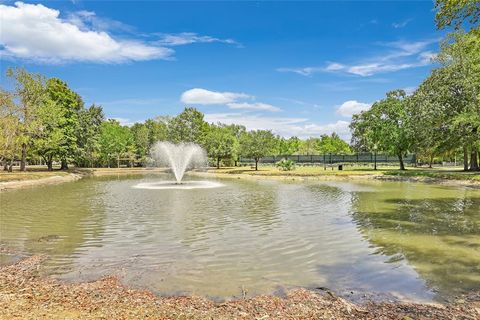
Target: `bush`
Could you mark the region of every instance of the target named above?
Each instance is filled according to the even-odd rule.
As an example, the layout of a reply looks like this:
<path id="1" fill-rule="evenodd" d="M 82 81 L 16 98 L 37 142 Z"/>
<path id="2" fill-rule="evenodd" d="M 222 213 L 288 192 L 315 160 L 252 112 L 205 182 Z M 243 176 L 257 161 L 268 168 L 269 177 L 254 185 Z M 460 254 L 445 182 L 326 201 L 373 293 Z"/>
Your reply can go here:
<path id="1" fill-rule="evenodd" d="M 283 159 L 276 163 L 276 167 L 283 171 L 287 171 L 294 170 L 295 168 L 295 162 L 291 160 Z"/>

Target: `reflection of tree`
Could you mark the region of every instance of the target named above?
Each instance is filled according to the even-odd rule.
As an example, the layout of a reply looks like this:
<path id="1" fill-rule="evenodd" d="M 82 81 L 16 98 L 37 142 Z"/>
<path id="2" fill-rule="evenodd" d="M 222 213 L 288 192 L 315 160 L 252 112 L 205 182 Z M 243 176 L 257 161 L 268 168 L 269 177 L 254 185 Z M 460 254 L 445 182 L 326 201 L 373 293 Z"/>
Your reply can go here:
<path id="1" fill-rule="evenodd" d="M 379 248 L 378 252 L 389 256 L 395 261 L 402 257 L 409 261 L 432 288 L 439 289 L 441 294 L 451 294 L 458 291 L 480 288 L 480 198 L 466 195 L 455 197 L 422 198 L 416 197 L 410 198 L 397 193 L 396 198 L 382 198 L 381 192 L 369 192 L 367 193 L 357 193 L 353 199 L 352 210 L 354 220 L 365 238 Z"/>
<path id="2" fill-rule="evenodd" d="M 45 253 L 53 258 L 48 261 L 56 267 L 67 267 L 72 262 L 73 254 L 88 241 L 92 241 L 98 238 L 103 231 L 104 209 L 96 199 L 96 187 L 89 181 L 78 181 L 80 182 L 45 187 L 6 193 L 2 195 L 1 208 L 0 238 L 1 242 L 26 253 Z"/>

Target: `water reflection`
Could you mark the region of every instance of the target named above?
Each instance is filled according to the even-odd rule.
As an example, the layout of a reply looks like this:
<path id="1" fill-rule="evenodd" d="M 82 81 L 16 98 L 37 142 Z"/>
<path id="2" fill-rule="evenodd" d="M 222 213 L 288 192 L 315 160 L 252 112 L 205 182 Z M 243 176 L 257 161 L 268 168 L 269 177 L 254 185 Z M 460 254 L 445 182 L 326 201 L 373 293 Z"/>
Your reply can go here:
<path id="1" fill-rule="evenodd" d="M 480 289 L 480 199 L 478 191 L 465 189 L 457 190 L 447 189 L 440 187 L 430 186 L 419 190 L 419 194 L 412 195 L 409 190 L 400 187 L 384 189 L 378 192 L 359 192 L 352 199 L 353 216 L 361 232 L 374 246 L 378 248 L 377 253 L 391 257 L 388 262 L 395 263 L 403 259 L 409 262 L 432 289 L 438 291 L 441 297 L 447 297 L 467 290 Z"/>

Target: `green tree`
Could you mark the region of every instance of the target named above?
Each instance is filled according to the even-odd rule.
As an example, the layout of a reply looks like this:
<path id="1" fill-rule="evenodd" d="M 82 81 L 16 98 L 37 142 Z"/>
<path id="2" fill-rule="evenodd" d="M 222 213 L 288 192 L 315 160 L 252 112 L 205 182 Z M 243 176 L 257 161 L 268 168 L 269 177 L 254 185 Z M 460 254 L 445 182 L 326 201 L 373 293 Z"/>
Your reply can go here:
<path id="1" fill-rule="evenodd" d="M 39 128 L 37 115 L 39 107 L 45 102 L 46 97 L 46 80 L 44 76 L 36 73 L 30 73 L 21 68 L 9 68 L 7 71 L 7 77 L 14 79 L 14 90 L 13 95 L 14 99 L 18 104 L 16 108 L 16 116 L 18 119 L 18 125 L 17 138 L 21 146 L 20 171 L 26 171 L 26 165 L 27 153 Z"/>
<path id="2" fill-rule="evenodd" d="M 157 142 L 167 140 L 167 130 L 168 124 L 171 119 L 168 117 L 158 117 L 154 119 L 147 119 L 145 122 L 145 126 L 148 131 L 148 150 L 150 150 L 153 145 Z"/>
<path id="3" fill-rule="evenodd" d="M 2 164 L 5 170 L 12 171 L 14 158 L 19 154 L 21 144 L 20 135 L 20 124 L 18 114 L 18 108 L 13 99 L 14 99 L 13 94 L 0 88 L 0 164 Z"/>
<path id="4" fill-rule="evenodd" d="M 298 153 L 300 149 L 301 145 L 301 140 L 298 138 L 294 136 L 295 137 L 290 137 L 289 139 L 281 138 L 279 138 L 278 145 L 278 151 L 279 155 L 292 155 Z"/>
<path id="5" fill-rule="evenodd" d="M 410 123 L 410 116 L 407 106 L 406 95 L 403 90 L 396 90 L 388 93 L 386 98 L 374 103 L 370 109 L 354 116 L 350 127 L 352 130 L 352 136 L 354 144 L 373 150 L 377 148 L 395 155 L 398 157 L 400 164 L 400 169 L 405 170 L 403 158 L 412 146 L 412 135 Z"/>
<path id="6" fill-rule="evenodd" d="M 351 153 L 351 149 L 348 143 L 343 140 L 334 132 L 330 135 L 322 135 L 317 145 L 317 151 L 322 154 L 332 153 L 333 154 L 347 154 Z"/>
<path id="7" fill-rule="evenodd" d="M 435 0 L 435 7 L 437 10 L 436 16 L 436 20 L 437 28 L 442 29 L 446 27 L 454 27 L 458 30 L 464 22 L 467 21 L 474 27 L 479 21 L 480 15 L 480 4 L 478 0 Z"/>
<path id="8" fill-rule="evenodd" d="M 67 128 L 65 125 L 66 121 L 65 110 L 62 106 L 51 100 L 47 99 L 38 109 L 37 113 L 39 126 L 35 138 L 32 140 L 33 148 L 36 154 L 40 156 L 45 162 L 49 171 L 53 171 L 53 159 L 62 153 L 65 140 L 65 131 Z"/>
<path id="9" fill-rule="evenodd" d="M 255 163 L 255 170 L 258 170 L 258 163 L 261 158 L 265 156 L 269 155 L 273 153 L 275 148 L 275 135 L 271 131 L 267 130 L 253 130 L 245 133 L 241 135 L 240 140 L 240 153 L 245 157 L 254 159 Z"/>
<path id="10" fill-rule="evenodd" d="M 134 141 L 133 136 L 129 128 L 125 126 L 121 126 L 118 121 L 110 119 L 107 121 L 102 123 L 100 130 L 99 144 L 100 148 L 100 154 L 105 164 L 109 167 L 112 160 L 116 160 L 117 167 L 120 167 L 120 161 L 123 156 L 127 156 L 130 160 L 131 154 L 134 150 Z"/>
<path id="11" fill-rule="evenodd" d="M 101 124 L 106 120 L 101 106 L 92 105 L 88 109 L 82 108 L 78 114 L 77 146 L 76 159 L 76 164 L 80 166 L 88 166 L 93 167 L 99 156 L 99 141 Z"/>
<path id="12" fill-rule="evenodd" d="M 47 81 L 46 91 L 47 89 L 48 98 L 63 109 L 63 116 L 65 119 L 61 123 L 61 128 L 63 132 L 63 138 L 61 143 L 57 150 L 58 156 L 61 161 L 61 170 L 65 170 L 68 169 L 68 160 L 73 158 L 75 156 L 77 145 L 77 131 L 79 128 L 79 124 L 78 115 L 83 108 L 83 102 L 81 98 L 77 93 L 70 89 L 66 83 L 57 78 L 52 78 Z"/>
<path id="13" fill-rule="evenodd" d="M 307 139 L 302 141 L 301 142 L 299 149 L 299 153 L 303 155 L 311 155 L 318 154 L 318 146 L 320 142 L 320 138 L 311 137 Z"/>
<path id="14" fill-rule="evenodd" d="M 136 156 L 140 161 L 144 162 L 148 154 L 150 149 L 149 136 L 149 131 L 147 127 L 144 123 L 136 123 L 130 128 L 133 136 L 136 152 Z"/>
<path id="15" fill-rule="evenodd" d="M 205 141 L 205 136 L 207 132 L 208 128 L 208 124 L 204 120 L 204 115 L 195 108 L 185 108 L 183 112 L 171 119 L 168 123 L 167 132 L 167 136 L 168 140 L 175 143 L 184 142 L 190 142 L 198 144 L 203 146 Z"/>
<path id="16" fill-rule="evenodd" d="M 209 156 L 216 160 L 216 164 L 217 168 L 220 168 L 220 163 L 222 159 L 234 158 L 238 149 L 238 145 L 239 143 L 234 134 L 230 128 L 225 126 L 221 126 L 211 125 L 209 130 L 205 137 L 205 145 L 207 152 Z"/>
<path id="17" fill-rule="evenodd" d="M 479 171 L 478 158 L 480 135 L 480 38 L 472 33 L 456 33 L 449 36 L 442 44 L 442 49 L 438 57 L 438 61 L 442 66 L 432 71 L 430 75 L 421 85 L 413 97 L 414 105 L 412 109 L 414 122 L 417 127 L 415 135 L 417 143 L 424 152 L 430 149 L 432 153 L 449 152 L 462 146 L 464 157 L 464 170 Z"/>

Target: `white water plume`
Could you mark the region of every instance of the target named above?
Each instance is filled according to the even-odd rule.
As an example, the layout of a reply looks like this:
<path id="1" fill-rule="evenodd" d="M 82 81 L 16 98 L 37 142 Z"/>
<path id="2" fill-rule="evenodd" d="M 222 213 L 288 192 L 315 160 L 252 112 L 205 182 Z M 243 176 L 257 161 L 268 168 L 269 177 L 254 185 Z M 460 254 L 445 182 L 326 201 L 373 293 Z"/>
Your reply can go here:
<path id="1" fill-rule="evenodd" d="M 186 170 L 206 166 L 207 162 L 206 152 L 199 145 L 192 143 L 184 143 L 174 144 L 170 142 L 160 141 L 153 146 L 151 150 L 151 156 L 155 161 L 156 166 L 165 166 L 171 168 L 175 176 L 177 183 L 180 183 Z"/>

